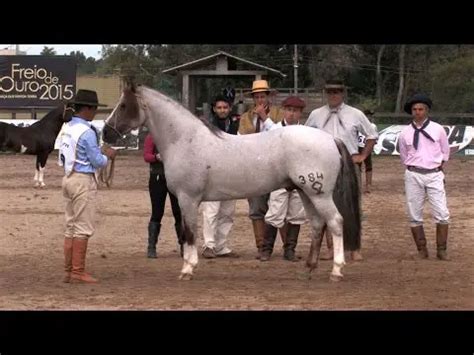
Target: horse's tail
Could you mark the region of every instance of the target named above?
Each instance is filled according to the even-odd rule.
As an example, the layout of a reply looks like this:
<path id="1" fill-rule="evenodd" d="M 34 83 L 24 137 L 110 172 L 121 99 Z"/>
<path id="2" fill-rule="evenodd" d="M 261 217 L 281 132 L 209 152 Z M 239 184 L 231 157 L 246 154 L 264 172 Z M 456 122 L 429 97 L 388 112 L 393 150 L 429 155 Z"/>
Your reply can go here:
<path id="1" fill-rule="evenodd" d="M 360 204 L 360 199 L 359 184 L 355 169 L 357 168 L 352 159 L 344 143 L 335 137 L 335 142 L 341 156 L 341 168 L 338 175 L 333 195 L 334 202 L 339 212 L 342 216 L 344 221 L 343 226 L 344 246 L 346 250 L 356 250 L 360 248 L 361 242 L 361 227 Z"/>

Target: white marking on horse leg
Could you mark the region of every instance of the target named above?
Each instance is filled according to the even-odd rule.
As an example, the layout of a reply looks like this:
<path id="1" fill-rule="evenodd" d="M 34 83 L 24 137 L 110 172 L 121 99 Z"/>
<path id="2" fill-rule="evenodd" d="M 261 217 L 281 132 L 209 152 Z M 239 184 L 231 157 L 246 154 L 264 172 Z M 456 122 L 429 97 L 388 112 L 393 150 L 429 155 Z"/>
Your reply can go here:
<path id="1" fill-rule="evenodd" d="M 21 145 L 20 151 L 23 155 L 27 150 L 27 147 L 23 145 Z"/>
<path id="2" fill-rule="evenodd" d="M 39 172 L 36 168 L 35 171 L 34 181 L 38 181 L 39 177 Z"/>
<path id="3" fill-rule="evenodd" d="M 342 236 L 342 216 L 340 219 L 338 215 L 334 220 L 330 222 L 334 231 L 337 231 L 333 235 L 334 260 L 330 278 L 331 281 L 340 281 L 344 276 L 341 271 L 345 264 L 344 255 L 344 240 Z"/>
<path id="4" fill-rule="evenodd" d="M 198 254 L 196 245 L 188 245 L 186 242 L 184 245 L 183 266 L 180 277 L 179 278 L 184 280 L 188 280 L 192 279 L 193 272 L 198 263 Z"/>
<path id="5" fill-rule="evenodd" d="M 330 277 L 331 281 L 339 281 L 343 278 L 342 269 L 345 265 L 344 252 L 343 239 L 342 235 L 333 235 L 333 239 L 334 259 L 332 272 Z"/>
<path id="6" fill-rule="evenodd" d="M 45 167 L 40 167 L 39 170 L 39 183 L 41 188 L 45 186 L 44 179 L 44 173 Z"/>

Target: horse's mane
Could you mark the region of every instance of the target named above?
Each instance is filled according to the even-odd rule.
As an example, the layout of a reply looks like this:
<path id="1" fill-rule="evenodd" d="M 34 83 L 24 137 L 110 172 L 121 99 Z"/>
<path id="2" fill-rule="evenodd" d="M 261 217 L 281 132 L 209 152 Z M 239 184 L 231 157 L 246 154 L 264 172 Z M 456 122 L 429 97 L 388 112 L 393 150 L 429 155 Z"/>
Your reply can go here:
<path id="1" fill-rule="evenodd" d="M 166 101 L 172 104 L 177 111 L 180 111 L 188 116 L 192 117 L 192 118 L 201 122 L 209 129 L 209 131 L 218 137 L 222 137 L 222 130 L 212 124 L 207 120 L 204 118 L 200 118 L 193 114 L 181 104 L 175 100 L 157 90 L 142 85 L 141 87 L 146 89 L 152 91 L 160 96 Z"/>
<path id="2" fill-rule="evenodd" d="M 61 105 L 49 112 L 42 118 L 30 126 L 31 127 L 35 126 L 36 127 L 44 125 L 49 123 L 50 122 L 55 122 L 59 121 L 63 124 L 62 118 L 64 107 Z M 60 117 L 60 119 L 58 119 L 58 114 Z"/>

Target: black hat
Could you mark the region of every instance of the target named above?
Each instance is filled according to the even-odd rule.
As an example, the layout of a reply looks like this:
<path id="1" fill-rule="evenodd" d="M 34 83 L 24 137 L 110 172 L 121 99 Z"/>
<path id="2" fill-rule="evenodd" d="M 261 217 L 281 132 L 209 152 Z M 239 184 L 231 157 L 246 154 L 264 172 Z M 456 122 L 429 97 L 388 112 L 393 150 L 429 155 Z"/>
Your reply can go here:
<path id="1" fill-rule="evenodd" d="M 432 101 L 431 100 L 427 95 L 423 94 L 419 93 L 421 94 L 416 94 L 411 97 L 406 103 L 404 106 L 404 111 L 409 114 L 412 114 L 411 109 L 414 104 L 418 103 L 422 103 L 426 105 L 431 109 L 432 105 Z"/>
<path id="2" fill-rule="evenodd" d="M 102 106 L 104 107 L 108 105 L 98 103 L 98 97 L 96 92 L 92 90 L 79 89 L 76 95 L 69 103 L 75 104 L 79 104 L 89 106 Z"/>
<path id="3" fill-rule="evenodd" d="M 337 90 L 342 90 L 346 89 L 346 86 L 345 86 L 343 81 L 341 80 L 334 79 L 332 80 L 328 80 L 326 81 L 324 89 L 327 90 L 332 90 L 330 89 Z"/>
<path id="4" fill-rule="evenodd" d="M 228 106 L 232 106 L 232 102 L 230 102 L 228 97 L 223 95 L 217 95 L 214 99 L 212 106 L 215 107 L 217 103 L 217 102 L 221 101 L 226 102 L 230 105 Z"/>

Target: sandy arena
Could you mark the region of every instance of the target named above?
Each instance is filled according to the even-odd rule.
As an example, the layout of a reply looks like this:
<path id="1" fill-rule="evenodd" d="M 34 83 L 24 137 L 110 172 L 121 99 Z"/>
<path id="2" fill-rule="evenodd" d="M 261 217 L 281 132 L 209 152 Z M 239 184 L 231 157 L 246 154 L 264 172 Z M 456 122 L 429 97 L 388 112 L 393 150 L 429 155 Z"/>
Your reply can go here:
<path id="1" fill-rule="evenodd" d="M 282 260 L 282 245 L 279 236 L 271 262 L 262 263 L 254 258 L 256 249 L 246 200 L 238 200 L 234 226 L 229 243 L 241 257 L 237 259 L 200 259 L 193 281 L 178 281 L 182 262 L 178 254 L 173 218 L 168 200 L 158 247 L 158 259 L 146 259 L 147 226 L 150 210 L 148 191 L 148 168 L 139 151 L 118 155 L 112 189 L 101 187 L 98 196 L 97 229 L 89 244 L 87 269 L 101 281 L 98 285 L 63 284 L 63 213 L 64 203 L 61 192 L 62 169 L 56 165 L 57 153 L 50 155 L 45 174 L 46 189 L 33 189 L 34 156 L 0 154 L 0 310 L 135 309 L 195 310 L 250 309 L 292 310 L 297 309 L 322 310 L 332 309 L 369 310 L 419 310 L 474 309 L 473 277 L 474 273 L 474 206 L 474 159 L 454 158 L 448 163 L 446 181 L 451 220 L 448 248 L 451 261 L 443 262 L 436 260 L 435 225 L 429 213 L 429 206 L 425 206 L 425 227 L 430 255 L 429 260 L 415 260 L 416 249 L 410 233 L 406 215 L 403 187 L 403 169 L 397 157 L 374 157 L 374 185 L 372 193 L 363 196 L 363 253 L 366 260 L 359 262 L 347 261 L 344 281 L 337 283 L 328 281 L 332 262 L 321 261 L 318 269 L 309 277 L 303 261 L 293 263 Z M 305 258 L 309 249 L 310 231 L 307 223 L 300 234 L 297 254 Z M 202 245 L 202 234 L 199 228 L 198 246 Z"/>

